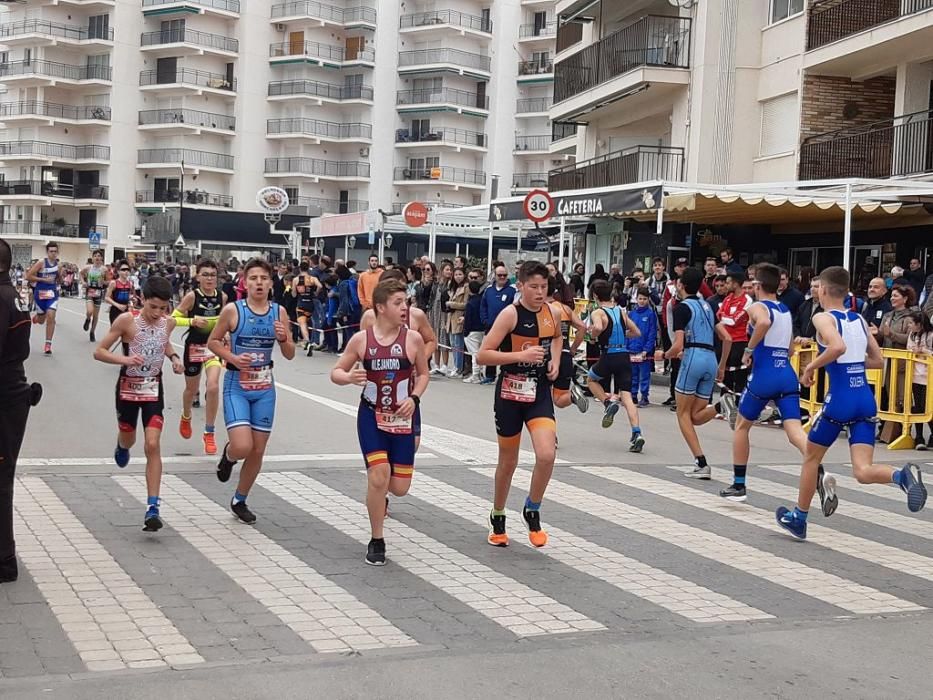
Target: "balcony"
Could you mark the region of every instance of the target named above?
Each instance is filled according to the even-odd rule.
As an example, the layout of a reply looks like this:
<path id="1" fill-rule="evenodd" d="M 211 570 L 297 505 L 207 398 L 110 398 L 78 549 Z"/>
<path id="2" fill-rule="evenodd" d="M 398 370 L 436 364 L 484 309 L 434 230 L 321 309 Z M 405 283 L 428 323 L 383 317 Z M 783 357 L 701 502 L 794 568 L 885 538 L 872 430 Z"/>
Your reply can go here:
<path id="1" fill-rule="evenodd" d="M 471 34 L 487 37 L 492 35 L 492 21 L 481 16 L 473 15 L 454 10 L 437 10 L 425 12 L 401 15 L 400 20 L 400 33 L 420 36 L 453 31 L 459 35 Z"/>
<path id="2" fill-rule="evenodd" d="M 309 177 L 315 182 L 321 180 L 344 181 L 368 181 L 370 176 L 370 164 L 366 162 L 350 161 L 335 161 L 306 157 L 287 157 L 285 158 L 266 158 L 264 167 L 265 177 Z"/>
<path id="3" fill-rule="evenodd" d="M 282 118 L 267 120 L 267 137 L 281 139 L 292 139 L 308 141 L 317 145 L 323 142 L 340 143 L 355 143 L 368 144 L 372 142 L 372 125 L 363 123 L 339 123 L 307 118 Z"/>
<path id="4" fill-rule="evenodd" d="M 519 26 L 519 41 L 522 43 L 549 42 L 556 39 L 557 31 L 557 21 L 552 21 L 542 25 L 533 23 L 527 24 L 523 24 Z"/>
<path id="5" fill-rule="evenodd" d="M 109 85 L 112 78 L 112 70 L 110 66 L 68 64 L 43 60 L 33 60 L 29 61 L 17 61 L 0 64 L 0 80 L 10 86 L 31 87 L 35 86 L 52 87 L 66 87 L 90 85 Z"/>
<path id="6" fill-rule="evenodd" d="M 440 112 L 451 112 L 484 118 L 488 117 L 489 107 L 489 96 L 452 88 L 442 87 L 437 89 L 431 88 L 397 91 L 397 108 L 400 113 L 406 114 Z"/>
<path id="7" fill-rule="evenodd" d="M 677 147 L 653 146 L 636 146 L 624 150 L 611 153 L 550 171 L 548 175 L 548 188 L 551 192 L 613 186 L 656 180 L 683 181 L 684 149 Z"/>
<path id="8" fill-rule="evenodd" d="M 205 151 L 181 148 L 162 148 L 158 149 L 138 149 L 137 169 L 172 169 L 177 170 L 183 167 L 197 172 L 201 170 L 232 174 L 234 170 L 234 156 Z"/>
<path id="9" fill-rule="evenodd" d="M 809 11 L 807 39 L 807 50 L 811 51 L 825 45 L 898 19 L 933 9 L 933 2 L 928 0 L 843 0 L 830 5 L 811 3 Z"/>
<path id="10" fill-rule="evenodd" d="M 323 26 L 333 26 L 346 29 L 357 28 L 376 29 L 377 12 L 374 8 L 360 6 L 348 8 L 344 8 L 310 0 L 298 0 L 292 2 L 288 2 L 272 5 L 270 20 L 275 23 L 289 24 L 295 22 L 304 22 L 311 21 L 319 23 Z"/>
<path id="11" fill-rule="evenodd" d="M 369 202 L 364 200 L 346 200 L 299 196 L 290 198 L 290 204 L 284 213 L 288 215 L 305 216 L 312 218 L 319 217 L 325 214 L 341 214 L 362 212 L 369 210 Z"/>
<path id="12" fill-rule="evenodd" d="M 558 122 L 553 122 L 549 151 L 552 154 L 563 154 L 566 156 L 575 156 L 576 152 L 576 136 L 578 132 L 578 124 L 574 123 Z"/>
<path id="13" fill-rule="evenodd" d="M 540 60 L 523 61 L 519 61 L 518 66 L 518 82 L 523 84 L 534 83 L 545 83 L 554 81 L 554 64 L 552 60 L 548 59 L 538 59 Z"/>
<path id="14" fill-rule="evenodd" d="M 514 173 L 513 178 L 512 193 L 514 194 L 533 189 L 546 189 L 548 184 L 548 173 Z"/>
<path id="15" fill-rule="evenodd" d="M 487 151 L 487 139 L 484 133 L 456 128 L 446 127 L 436 127 L 428 131 L 413 131 L 409 129 L 397 129 L 395 139 L 396 145 L 400 147 L 420 147 L 428 145 L 434 147 L 449 147 L 458 152 L 464 149 L 478 151 Z"/>
<path id="16" fill-rule="evenodd" d="M 838 178 L 871 178 L 878 179 L 919 175 L 933 172 L 933 111 L 925 111 L 901 116 L 860 127 L 844 129 L 812 137 L 802 142 L 800 150 L 800 178 L 811 180 Z"/>
<path id="17" fill-rule="evenodd" d="M 424 184 L 453 186 L 456 191 L 461 188 L 480 189 L 485 188 L 486 180 L 486 173 L 482 171 L 445 166 L 439 166 L 424 168 L 414 168 L 402 166 L 394 168 L 394 179 L 395 185 Z"/>
<path id="18" fill-rule="evenodd" d="M 275 100 L 300 99 L 308 99 L 317 104 L 330 103 L 356 103 L 371 104 L 373 100 L 373 88 L 369 86 L 357 85 L 347 86 L 311 80 L 300 79 L 296 80 L 278 81 L 270 82 L 268 86 L 268 98 Z"/>
<path id="19" fill-rule="evenodd" d="M 175 56 L 190 55 L 214 55 L 230 58 L 238 56 L 239 46 L 237 39 L 187 28 L 180 28 L 141 33 L 140 41 L 140 50 L 155 55 Z"/>
<path id="20" fill-rule="evenodd" d="M 516 135 L 515 140 L 515 145 L 513 150 L 513 154 L 518 155 L 539 155 L 549 153 L 551 141 L 551 135 L 538 135 L 520 136 Z"/>
<path id="21" fill-rule="evenodd" d="M 143 110 L 138 113 L 138 120 L 139 128 L 144 131 L 155 131 L 161 134 L 180 134 L 189 133 L 197 135 L 203 132 L 231 136 L 235 135 L 236 120 L 234 116 L 182 108 L 166 109 Z"/>
<path id="22" fill-rule="evenodd" d="M 184 206 L 202 207 L 233 208 L 233 196 L 211 193 L 197 189 L 190 189 L 182 191 L 176 188 L 164 190 L 138 190 L 135 194 L 135 204 L 137 208 L 165 204 L 177 205 L 181 199 Z"/>
<path id="23" fill-rule="evenodd" d="M 0 43 L 10 47 L 22 45 L 33 46 L 65 44 L 73 46 L 94 45 L 112 45 L 114 34 L 112 28 L 102 29 L 84 27 L 35 18 L 0 24 Z"/>
<path id="24" fill-rule="evenodd" d="M 107 225 L 83 226 L 79 224 L 57 224 L 53 222 L 32 220 L 13 220 L 0 222 L 0 235 L 9 237 L 28 236 L 47 238 L 87 238 L 90 230 L 92 229 L 101 234 L 102 239 L 107 239 L 109 230 Z"/>
<path id="25" fill-rule="evenodd" d="M 551 97 L 544 97 L 540 98 L 522 98 L 517 100 L 516 105 L 516 116 L 520 118 L 527 118 L 539 116 L 547 116 L 548 111 L 553 103 Z"/>
<path id="26" fill-rule="evenodd" d="M 375 57 L 375 50 L 371 48 L 364 48 L 337 46 L 312 41 L 294 42 L 290 41 L 271 44 L 269 51 L 269 61 L 274 65 L 278 65 L 298 63 L 307 63 L 321 67 L 330 68 L 357 67 L 374 67 Z"/>
<path id="27" fill-rule="evenodd" d="M 108 164 L 110 159 L 110 150 L 109 146 L 93 145 L 76 145 L 64 144 L 41 141 L 26 140 L 20 141 L 0 142 L 0 161 L 26 161 L 45 162 L 51 164 L 57 163 L 78 164 L 94 163 L 101 164 Z"/>
<path id="28" fill-rule="evenodd" d="M 111 121 L 111 108 L 107 106 L 68 105 L 34 100 L 27 101 L 0 103 L 0 121 L 7 123 L 46 125 L 50 126 L 57 123 L 72 124 L 96 124 Z"/>
<path id="29" fill-rule="evenodd" d="M 200 94 L 207 93 L 234 98 L 237 90 L 237 81 L 223 74 L 216 73 L 188 68 L 178 68 L 174 70 L 145 70 L 140 73 L 139 85 L 142 90 L 168 95 Z"/>
<path id="30" fill-rule="evenodd" d="M 457 49 L 442 48 L 405 51 L 399 52 L 398 71 L 402 75 L 427 73 L 450 72 L 460 75 L 486 80 L 491 77 L 491 57 L 468 52 Z"/>
<path id="31" fill-rule="evenodd" d="M 71 200 L 80 200 L 82 206 L 86 204 L 93 207 L 93 202 L 106 203 L 109 197 L 109 188 L 105 185 L 72 184 L 48 181 L 14 180 L 0 181 L 0 195 L 6 203 L 23 200 L 36 201 L 40 204 L 51 205 L 54 201 Z"/>
<path id="32" fill-rule="evenodd" d="M 238 18 L 240 13 L 240 0 L 143 0 L 142 5 L 143 14 L 147 17 L 164 16 L 178 14 L 193 14 L 212 15 L 225 18 Z"/>
<path id="33" fill-rule="evenodd" d="M 436 206 L 440 209 L 452 209 L 463 208 L 467 206 L 473 206 L 462 203 L 457 203 L 436 200 L 420 202 L 423 204 L 430 210 L 431 208 Z M 401 215 L 403 211 L 409 202 L 393 202 L 391 210 L 393 215 Z"/>

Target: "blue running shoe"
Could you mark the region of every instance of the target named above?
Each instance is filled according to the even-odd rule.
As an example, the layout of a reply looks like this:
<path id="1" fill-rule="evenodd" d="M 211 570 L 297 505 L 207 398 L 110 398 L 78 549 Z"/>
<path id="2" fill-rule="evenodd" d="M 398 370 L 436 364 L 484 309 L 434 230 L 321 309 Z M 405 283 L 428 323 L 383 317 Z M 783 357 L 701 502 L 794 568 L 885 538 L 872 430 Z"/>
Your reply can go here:
<path id="1" fill-rule="evenodd" d="M 125 468 L 128 464 L 130 460 L 130 452 L 128 448 L 124 448 L 117 445 L 114 452 L 114 460 L 118 467 Z"/>
<path id="2" fill-rule="evenodd" d="M 609 401 L 606 405 L 605 412 L 601 424 L 603 428 L 609 428 L 613 424 L 615 415 L 617 414 L 620 408 L 619 402 L 615 401 Z"/>
<path id="3" fill-rule="evenodd" d="M 777 524 L 797 539 L 802 540 L 806 539 L 807 522 L 799 520 L 793 516 L 793 512 L 781 505 L 776 511 Z"/>
<path id="4" fill-rule="evenodd" d="M 159 530 L 164 526 L 160 516 L 159 510 L 150 506 L 147 510 L 144 520 L 144 524 L 143 531 L 150 532 L 155 532 Z"/>
<path id="5" fill-rule="evenodd" d="M 918 465 L 912 463 L 908 463 L 902 468 L 900 485 L 902 489 L 907 495 L 908 507 L 911 512 L 918 512 L 924 507 L 927 497 L 927 491 L 922 482 L 922 477 L 920 469 Z"/>

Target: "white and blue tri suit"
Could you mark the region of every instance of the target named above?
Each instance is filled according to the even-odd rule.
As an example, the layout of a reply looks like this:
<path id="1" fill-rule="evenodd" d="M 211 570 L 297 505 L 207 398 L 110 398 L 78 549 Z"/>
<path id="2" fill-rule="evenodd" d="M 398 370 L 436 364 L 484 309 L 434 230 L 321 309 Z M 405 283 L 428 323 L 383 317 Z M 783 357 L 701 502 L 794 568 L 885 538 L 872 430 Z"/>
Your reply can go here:
<path id="1" fill-rule="evenodd" d="M 249 353 L 253 358 L 249 368 L 241 371 L 228 367 L 224 377 L 223 398 L 225 425 L 228 432 L 231 428 L 247 426 L 256 431 L 271 432 L 274 419 L 276 395 L 272 373 L 272 353 L 276 342 L 274 322 L 279 319 L 279 305 L 271 302 L 268 312 L 261 316 L 250 309 L 246 299 L 235 302 L 238 318 L 236 328 L 230 333 L 231 351 L 234 355 Z"/>
<path id="2" fill-rule="evenodd" d="M 712 395 L 718 369 L 714 346 L 714 316 L 712 310 L 706 301 L 691 296 L 678 302 L 673 312 L 673 331 L 684 330 L 684 352 L 675 388 L 676 392 L 687 395 L 694 395 L 708 400 Z"/>
<path id="3" fill-rule="evenodd" d="M 842 356 L 825 366 L 829 379 L 829 390 L 825 398 L 822 410 L 818 414 L 808 436 L 809 441 L 825 447 L 831 446 L 843 428 L 848 428 L 849 444 L 865 444 L 874 445 L 876 416 L 877 410 L 874 394 L 866 379 L 865 359 L 868 345 L 868 333 L 864 319 L 856 311 L 827 311 L 835 320 L 846 349 Z M 826 350 L 818 334 L 817 341 L 820 353 Z"/>
<path id="4" fill-rule="evenodd" d="M 631 382 L 632 374 L 630 358 L 630 351 L 628 347 L 626 317 L 622 308 L 618 306 L 610 307 L 599 307 L 607 315 L 608 325 L 600 334 L 597 340 L 600 350 L 600 356 L 596 364 L 589 370 L 588 377 L 592 380 L 601 384 L 606 393 L 612 393 L 614 384 L 614 393 L 631 392 Z"/>
<path id="5" fill-rule="evenodd" d="M 763 339 L 753 350 L 751 374 L 738 406 L 739 413 L 748 420 L 755 422 L 769 401 L 774 401 L 783 420 L 800 420 L 799 383 L 797 376 L 789 361 L 789 350 L 793 337 L 793 324 L 791 312 L 783 303 L 767 300 L 756 302 L 768 309 L 771 324 Z M 749 336 L 753 331 L 753 325 L 749 323 Z"/>
<path id="6" fill-rule="evenodd" d="M 59 262 L 51 263 L 46 257 L 38 274 L 39 280 L 35 283 L 34 296 L 39 315 L 44 314 L 51 310 L 56 310 L 59 297 L 58 279 L 59 271 Z"/>

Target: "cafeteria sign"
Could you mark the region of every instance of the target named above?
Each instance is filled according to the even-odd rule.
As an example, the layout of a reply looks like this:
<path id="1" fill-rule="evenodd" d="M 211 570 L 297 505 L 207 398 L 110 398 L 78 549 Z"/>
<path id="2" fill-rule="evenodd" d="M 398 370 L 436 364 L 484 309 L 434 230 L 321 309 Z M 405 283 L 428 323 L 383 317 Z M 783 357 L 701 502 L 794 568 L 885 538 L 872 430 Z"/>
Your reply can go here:
<path id="1" fill-rule="evenodd" d="M 655 187 L 562 196 L 554 196 L 554 217 L 577 217 L 600 216 L 635 211 L 657 210 L 661 199 L 662 187 Z M 523 201 L 490 203 L 489 221 L 494 222 L 522 220 L 526 218 L 523 206 Z"/>

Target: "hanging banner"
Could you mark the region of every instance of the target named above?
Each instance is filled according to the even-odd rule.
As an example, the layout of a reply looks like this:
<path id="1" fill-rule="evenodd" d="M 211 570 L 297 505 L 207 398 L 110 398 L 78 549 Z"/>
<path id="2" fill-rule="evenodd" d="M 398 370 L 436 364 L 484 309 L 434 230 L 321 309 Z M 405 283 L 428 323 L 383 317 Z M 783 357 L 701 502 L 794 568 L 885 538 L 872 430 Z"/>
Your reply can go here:
<path id="1" fill-rule="evenodd" d="M 662 186 L 655 186 L 647 188 L 641 187 L 636 189 L 608 191 L 589 194 L 584 193 L 565 196 L 557 195 L 553 196 L 553 218 L 566 217 L 576 218 L 595 217 L 628 212 L 656 211 L 661 200 Z M 524 201 L 515 201 L 491 203 L 489 209 L 489 221 L 494 222 L 516 221 L 525 219 Z"/>

